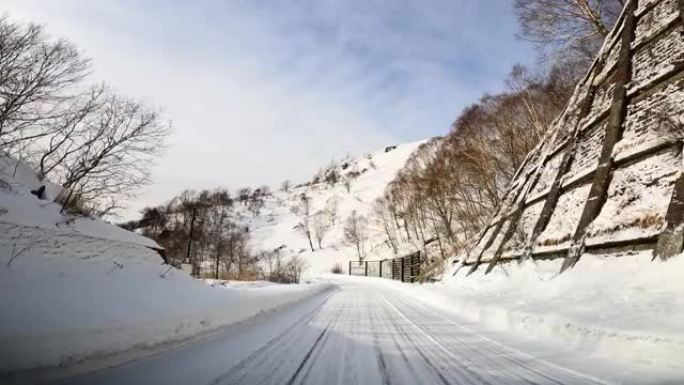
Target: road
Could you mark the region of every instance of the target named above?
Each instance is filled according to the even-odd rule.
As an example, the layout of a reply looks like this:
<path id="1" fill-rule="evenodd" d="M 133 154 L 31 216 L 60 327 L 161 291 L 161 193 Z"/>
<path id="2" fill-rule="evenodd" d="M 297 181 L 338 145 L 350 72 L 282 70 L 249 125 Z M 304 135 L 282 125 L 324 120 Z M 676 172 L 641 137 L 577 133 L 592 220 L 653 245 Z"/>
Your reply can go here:
<path id="1" fill-rule="evenodd" d="M 233 328 L 218 337 L 115 367 L 60 381 L 61 384 L 205 384 L 209 385 L 246 384 L 498 384 L 601 384 L 605 382 L 576 368 L 572 369 L 562 363 L 569 362 L 581 369 L 581 360 L 571 357 L 572 353 L 546 350 L 538 347 L 524 348 L 514 342 L 500 340 L 501 335 L 489 334 L 477 330 L 477 325 L 456 320 L 453 314 L 411 300 L 388 288 L 352 282 L 341 284 L 339 289 L 319 295 L 278 313 L 271 314 Z"/>

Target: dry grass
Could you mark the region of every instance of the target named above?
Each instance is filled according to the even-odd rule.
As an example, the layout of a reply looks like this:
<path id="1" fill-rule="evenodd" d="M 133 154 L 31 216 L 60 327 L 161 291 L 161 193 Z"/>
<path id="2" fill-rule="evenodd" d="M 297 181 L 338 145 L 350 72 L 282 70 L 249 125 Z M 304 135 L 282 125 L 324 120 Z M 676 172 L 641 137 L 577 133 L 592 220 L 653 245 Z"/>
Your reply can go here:
<path id="1" fill-rule="evenodd" d="M 553 246 L 561 244 L 567 242 L 573 237 L 569 234 L 559 239 L 546 239 L 541 242 L 538 242 L 538 245 L 543 246 Z"/>
<path id="2" fill-rule="evenodd" d="M 645 229 L 665 225 L 665 219 L 661 216 L 657 214 L 651 214 L 637 219 L 627 226 L 630 227 L 637 227 Z"/>
<path id="3" fill-rule="evenodd" d="M 54 201 L 62 207 L 62 212 L 68 215 L 78 217 L 92 217 L 92 211 L 87 207 L 86 203 L 82 198 L 82 197 L 76 194 L 71 194 L 66 191 L 68 190 L 63 190 Z"/>
<path id="4" fill-rule="evenodd" d="M 649 214 L 636 219 L 629 223 L 621 223 L 611 227 L 603 229 L 599 231 L 594 231 L 589 234 L 592 236 L 599 236 L 630 228 L 652 229 L 653 228 L 661 227 L 665 225 L 665 219 L 661 215 L 657 214 Z"/>

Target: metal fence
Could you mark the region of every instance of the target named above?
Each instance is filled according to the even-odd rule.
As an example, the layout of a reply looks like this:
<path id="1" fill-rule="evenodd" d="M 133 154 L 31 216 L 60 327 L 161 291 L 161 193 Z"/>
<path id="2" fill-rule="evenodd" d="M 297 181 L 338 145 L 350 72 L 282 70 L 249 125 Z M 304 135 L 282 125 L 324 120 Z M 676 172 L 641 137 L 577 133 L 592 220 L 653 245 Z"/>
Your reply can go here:
<path id="1" fill-rule="evenodd" d="M 379 277 L 387 278 L 406 282 L 418 282 L 421 277 L 421 252 L 415 252 L 415 253 L 399 258 L 371 261 L 349 261 L 349 275 Z"/>

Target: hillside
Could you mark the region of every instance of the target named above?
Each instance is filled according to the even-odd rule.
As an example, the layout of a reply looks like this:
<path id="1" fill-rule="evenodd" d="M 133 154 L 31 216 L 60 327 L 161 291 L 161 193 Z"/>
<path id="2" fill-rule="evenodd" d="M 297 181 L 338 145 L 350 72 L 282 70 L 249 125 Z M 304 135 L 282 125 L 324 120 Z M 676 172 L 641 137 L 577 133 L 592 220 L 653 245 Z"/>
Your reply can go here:
<path id="1" fill-rule="evenodd" d="M 346 271 L 348 260 L 357 259 L 357 252 L 354 246 L 345 241 L 343 231 L 346 220 L 354 210 L 357 215 L 369 218 L 365 251 L 368 259 L 380 259 L 393 256 L 391 248 L 385 244 L 381 228 L 370 219 L 374 201 L 383 196 L 387 184 L 392 181 L 404 165 L 409 157 L 424 141 L 420 141 L 392 146 L 356 157 L 349 157 L 331 164 L 322 170 L 322 178 L 315 183 L 309 182 L 295 186 L 286 191 L 277 191 L 265 198 L 264 205 L 256 217 L 244 206 L 237 205 L 236 213 L 238 221 L 244 226 L 248 227 L 251 235 L 251 247 L 254 252 L 275 250 L 279 248 L 284 255 L 300 255 L 306 262 L 306 275 L 315 276 L 329 272 L 337 263 Z M 304 214 L 292 212 L 301 205 L 302 194 L 310 198 L 312 215 L 320 211 L 330 211 L 331 206 L 335 206 L 330 228 L 322 241 L 323 248 L 319 249 L 316 240 L 313 240 L 315 251 L 311 251 L 307 237 L 296 226 L 302 222 Z M 335 172 L 339 180 L 333 184 L 325 181 L 325 176 Z M 345 185 L 349 180 L 349 191 Z"/>

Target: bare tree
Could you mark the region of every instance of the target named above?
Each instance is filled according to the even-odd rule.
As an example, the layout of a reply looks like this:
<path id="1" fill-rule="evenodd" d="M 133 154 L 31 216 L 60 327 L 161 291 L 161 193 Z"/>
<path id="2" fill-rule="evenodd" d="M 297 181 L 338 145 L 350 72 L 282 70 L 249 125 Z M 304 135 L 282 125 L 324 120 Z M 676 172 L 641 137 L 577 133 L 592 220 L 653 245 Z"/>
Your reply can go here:
<path id="1" fill-rule="evenodd" d="M 260 196 L 253 196 L 249 201 L 248 206 L 248 210 L 252 213 L 253 217 L 257 217 L 260 213 L 265 203 L 263 198 Z"/>
<path id="2" fill-rule="evenodd" d="M 243 229 L 234 225 L 228 234 L 227 241 L 229 258 L 237 265 L 235 274 L 233 276 L 239 280 L 247 280 L 254 277 L 256 272 L 255 271 L 256 260 L 249 252 L 248 244 L 249 238 Z"/>
<path id="3" fill-rule="evenodd" d="M 229 209 L 232 207 L 233 202 L 227 190 L 219 189 L 210 194 L 210 207 L 209 209 L 213 226 L 213 235 L 212 240 L 214 251 L 214 256 L 215 279 L 219 279 L 220 265 L 225 253 L 224 247 L 225 241 L 225 235 L 226 230 L 230 230 L 230 226 L 225 226 L 228 222 Z"/>
<path id="4" fill-rule="evenodd" d="M 250 253 L 249 243 L 250 237 L 246 229 L 231 220 L 233 200 L 228 191 L 222 189 L 197 191 L 185 191 L 166 205 L 145 210 L 143 218 L 136 224 L 131 225 L 154 239 L 165 248 L 167 261 L 176 266 L 180 263 L 193 263 L 193 275 L 198 276 L 231 279 L 254 279 L 259 275 L 264 275 L 260 270 L 261 255 Z M 205 270 L 203 262 L 213 261 L 213 269 Z"/>
<path id="5" fill-rule="evenodd" d="M 280 249 L 275 249 L 273 252 L 273 267 L 271 277 L 271 281 L 278 282 L 282 282 L 286 272 L 286 265 L 283 254 Z"/>
<path id="6" fill-rule="evenodd" d="M 268 197 L 272 195 L 271 188 L 267 185 L 263 185 L 259 187 L 259 191 L 260 191 L 262 197 Z"/>
<path id="7" fill-rule="evenodd" d="M 9 21 L 7 17 L 1 15 L 0 20 L 0 148 L 8 149 L 19 146 L 21 142 L 41 137 L 51 132 L 41 123 L 45 120 L 61 115 L 60 108 L 63 102 L 68 99 L 74 85 L 80 82 L 88 73 L 89 60 L 83 58 L 73 45 L 64 40 L 56 40 L 48 37 L 41 26 L 34 24 L 23 25 Z"/>
<path id="8" fill-rule="evenodd" d="M 98 215 L 104 215 L 119 207 L 122 200 L 130 196 L 139 187 L 149 182 L 150 170 L 153 161 L 164 149 L 164 142 L 170 130 L 170 124 L 161 122 L 160 113 L 149 108 L 142 103 L 115 95 L 108 92 L 103 94 L 101 105 L 80 124 L 84 126 L 79 136 L 71 139 L 77 143 L 74 150 L 67 153 L 57 152 L 62 155 L 56 179 L 68 190 L 73 191 L 81 200 L 90 204 L 92 210 Z"/>
<path id="9" fill-rule="evenodd" d="M 285 192 L 289 192 L 290 189 L 292 184 L 290 180 L 284 180 L 281 184 L 281 191 Z"/>
<path id="10" fill-rule="evenodd" d="M 395 222 L 387 202 L 384 198 L 377 198 L 373 205 L 372 217 L 382 228 L 385 234 L 388 243 L 394 253 L 398 253 L 398 247 L 396 237 L 397 230 L 395 227 Z"/>
<path id="11" fill-rule="evenodd" d="M 302 220 L 297 224 L 296 228 L 306 236 L 307 238 L 312 252 L 315 251 L 313 244 L 312 237 L 312 229 L 311 206 L 311 198 L 304 194 L 302 194 L 300 198 L 300 202 L 298 212 Z"/>
<path id="12" fill-rule="evenodd" d="M 300 283 L 301 277 L 303 272 L 307 265 L 306 261 L 302 258 L 296 255 L 291 257 L 287 263 L 286 268 L 294 284 L 295 283 Z"/>
<path id="13" fill-rule="evenodd" d="M 335 163 L 333 161 L 333 165 L 329 166 L 328 171 L 325 172 L 325 176 L 324 178 L 327 183 L 332 186 L 334 186 L 339 180 L 339 176 L 338 172 L 335 167 Z"/>
<path id="14" fill-rule="evenodd" d="M 364 258 L 364 251 L 367 234 L 367 221 L 365 217 L 356 213 L 356 211 L 352 211 L 345 224 L 344 229 L 344 234 L 345 240 L 356 248 L 359 260 L 361 262 Z"/>
<path id="15" fill-rule="evenodd" d="M 470 241 L 480 230 L 502 200 L 507 185 L 529 152 L 534 148 L 563 108 L 574 87 L 573 76 L 561 67 L 554 68 L 548 73 L 536 73 L 517 65 L 506 80 L 507 91 L 499 94 L 483 96 L 479 101 L 466 108 L 453 124 L 451 132 L 445 138 L 434 138 L 422 144 L 409 158 L 395 179 L 388 185 L 383 202 L 374 207 L 374 220 L 384 229 L 391 247 L 394 240 L 409 243 L 416 249 L 423 249 L 427 253 L 426 242 L 435 242 L 443 259 L 455 252 L 466 250 Z"/>
<path id="16" fill-rule="evenodd" d="M 248 187 L 244 187 L 246 188 L 240 188 L 237 192 L 237 197 L 238 201 L 244 205 L 247 205 L 252 195 L 252 189 Z"/>
<path id="17" fill-rule="evenodd" d="M 53 172 L 60 169 L 68 159 L 78 156 L 79 152 L 83 150 L 83 138 L 88 135 L 88 130 L 92 128 L 87 122 L 101 107 L 102 97 L 106 89 L 103 85 L 93 87 L 85 92 L 70 99 L 67 106 L 59 117 L 48 120 L 44 125 L 52 127 L 46 128 L 47 140 L 36 142 L 37 146 L 33 151 L 37 152 L 37 166 L 39 178 L 43 179 L 51 176 Z"/>
<path id="18" fill-rule="evenodd" d="M 5 17 L 0 17 L 0 148 L 34 164 L 41 178 L 49 178 L 63 185 L 69 193 L 59 198 L 64 210 L 69 208 L 71 212 L 95 215 L 104 215 L 116 209 L 142 185 L 149 182 L 151 161 L 163 150 L 163 144 L 171 125 L 163 122 L 159 112 L 138 101 L 118 96 L 102 84 L 86 89 L 81 84 L 88 74 L 89 60 L 81 56 L 77 48 L 65 40 L 53 39 L 46 34 L 41 26 L 11 22 Z"/>
<path id="19" fill-rule="evenodd" d="M 611 29 L 625 3 L 625 0 L 515 0 L 514 7 L 519 20 L 521 31 L 521 37 L 535 43 L 545 55 L 556 54 L 582 62 L 585 69 L 600 48 L 601 44 Z"/>
<path id="20" fill-rule="evenodd" d="M 319 249 L 322 249 L 322 242 L 326 235 L 332 227 L 332 223 L 330 217 L 328 213 L 324 211 L 319 211 L 314 214 L 312 223 L 313 227 L 313 232 L 315 236 Z"/>
<path id="21" fill-rule="evenodd" d="M 264 274 L 264 278 L 269 281 L 274 281 L 274 263 L 276 259 L 276 251 L 270 252 L 272 251 L 259 251 L 259 257 L 260 261 L 267 264 L 268 269 L 268 273 Z"/>
<path id="22" fill-rule="evenodd" d="M 139 222 L 139 227 L 144 228 L 144 235 L 153 238 L 158 238 L 165 229 L 169 219 L 164 211 L 164 207 L 148 207 L 141 210 L 142 216 Z"/>
<path id="23" fill-rule="evenodd" d="M 338 201 L 337 197 L 333 196 L 326 201 L 325 210 L 326 215 L 328 216 L 331 223 L 334 226 L 337 220 L 338 205 Z"/>

